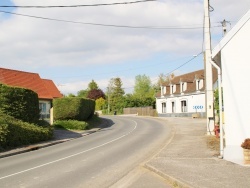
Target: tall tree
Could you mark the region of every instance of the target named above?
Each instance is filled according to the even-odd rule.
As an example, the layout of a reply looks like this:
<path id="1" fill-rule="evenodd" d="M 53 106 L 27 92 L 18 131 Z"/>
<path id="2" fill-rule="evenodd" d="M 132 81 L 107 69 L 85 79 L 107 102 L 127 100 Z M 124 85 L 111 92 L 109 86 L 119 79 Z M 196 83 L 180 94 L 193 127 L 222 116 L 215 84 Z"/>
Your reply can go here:
<path id="1" fill-rule="evenodd" d="M 108 102 L 111 110 L 114 111 L 122 111 L 124 105 L 123 96 L 125 93 L 123 88 L 122 87 L 122 82 L 120 78 L 118 77 L 116 78 L 112 78 L 109 83 L 107 90 L 108 90 L 107 95 L 108 93 Z"/>
<path id="2" fill-rule="evenodd" d="M 99 89 L 99 88 L 96 82 L 92 79 L 92 80 L 88 85 L 88 90 L 90 91 L 94 89 Z"/>
<path id="3" fill-rule="evenodd" d="M 154 93 L 155 93 L 153 88 L 151 82 L 150 78 L 144 74 L 145 75 L 137 75 L 135 78 L 135 82 L 134 91 L 133 95 L 138 98 L 141 99 L 149 97 L 154 97 Z"/>

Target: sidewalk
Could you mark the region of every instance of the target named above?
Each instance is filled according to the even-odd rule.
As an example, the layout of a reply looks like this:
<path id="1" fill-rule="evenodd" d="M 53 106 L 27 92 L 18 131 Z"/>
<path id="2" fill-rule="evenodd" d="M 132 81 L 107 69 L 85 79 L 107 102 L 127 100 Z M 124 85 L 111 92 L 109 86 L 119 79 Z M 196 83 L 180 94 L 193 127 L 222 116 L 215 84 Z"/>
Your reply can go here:
<path id="1" fill-rule="evenodd" d="M 176 187 L 212 188 L 245 188 L 250 187 L 250 166 L 241 166 L 218 158 L 219 151 L 215 151 L 208 148 L 206 138 L 206 119 L 177 118 L 164 118 L 175 127 L 175 135 L 169 144 L 158 154 L 146 164 L 146 167 L 167 179 Z"/>

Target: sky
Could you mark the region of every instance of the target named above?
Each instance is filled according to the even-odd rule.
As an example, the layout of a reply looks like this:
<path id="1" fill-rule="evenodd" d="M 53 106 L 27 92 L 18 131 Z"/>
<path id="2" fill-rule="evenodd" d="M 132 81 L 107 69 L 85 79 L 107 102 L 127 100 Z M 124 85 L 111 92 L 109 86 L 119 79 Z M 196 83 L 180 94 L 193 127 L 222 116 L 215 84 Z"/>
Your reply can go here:
<path id="1" fill-rule="evenodd" d="M 153 85 L 161 73 L 168 75 L 172 73 L 179 75 L 204 68 L 203 57 L 201 53 L 204 49 L 203 34 L 204 0 L 160 0 L 129 4 L 124 4 L 104 6 L 96 6 L 53 8 L 24 8 L 20 7 L 12 8 L 1 7 L 5 5 L 28 6 L 55 6 L 86 5 L 129 2 L 137 0 L 38 0 L 34 1 L 26 0 L 1 0 L 0 7 L 0 67 L 11 69 L 37 73 L 43 78 L 53 80 L 60 91 L 67 96 L 70 92 L 76 95 L 79 90 L 87 89 L 89 83 L 93 80 L 98 84 L 99 88 L 105 92 L 111 78 L 119 77 L 122 81 L 125 92 L 132 94 L 136 75 L 144 75 L 149 76 Z M 221 22 L 226 19 L 228 32 L 250 8 L 250 0 L 209 0 L 213 10 L 210 14 L 211 18 L 211 31 L 212 49 L 222 39 L 223 35 Z M 5 12 L 15 13 L 10 14 Z"/>

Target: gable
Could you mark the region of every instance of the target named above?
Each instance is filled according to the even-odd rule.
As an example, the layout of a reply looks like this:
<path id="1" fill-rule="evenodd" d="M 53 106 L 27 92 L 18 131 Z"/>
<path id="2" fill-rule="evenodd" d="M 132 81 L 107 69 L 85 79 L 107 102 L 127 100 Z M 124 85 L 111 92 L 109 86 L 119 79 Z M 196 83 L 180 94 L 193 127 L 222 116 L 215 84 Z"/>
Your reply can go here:
<path id="1" fill-rule="evenodd" d="M 54 84 L 54 82 L 52 86 L 52 83 L 48 84 L 40 78 L 39 74 L 35 73 L 26 72 L 15 70 L 0 68 L 0 82 L 7 85 L 12 86 L 26 88 L 32 90 L 38 94 L 39 99 L 52 99 L 56 97 L 60 97 L 60 93 Z"/>

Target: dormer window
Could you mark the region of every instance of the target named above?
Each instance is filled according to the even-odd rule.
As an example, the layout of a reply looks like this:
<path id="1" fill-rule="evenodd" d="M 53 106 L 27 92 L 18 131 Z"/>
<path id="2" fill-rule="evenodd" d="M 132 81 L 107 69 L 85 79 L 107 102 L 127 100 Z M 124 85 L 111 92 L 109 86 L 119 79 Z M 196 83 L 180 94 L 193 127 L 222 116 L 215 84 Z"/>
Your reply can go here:
<path id="1" fill-rule="evenodd" d="M 198 91 L 203 88 L 203 80 L 197 79 L 196 82 L 196 90 Z"/>
<path id="2" fill-rule="evenodd" d="M 161 86 L 161 96 L 165 96 L 164 95 L 166 92 L 166 87 L 165 86 Z"/>
<path id="3" fill-rule="evenodd" d="M 171 95 L 175 93 L 176 91 L 176 85 L 171 84 L 170 87 L 170 93 Z"/>
<path id="4" fill-rule="evenodd" d="M 183 93 L 187 88 L 187 83 L 185 82 L 180 82 L 180 92 Z"/>

